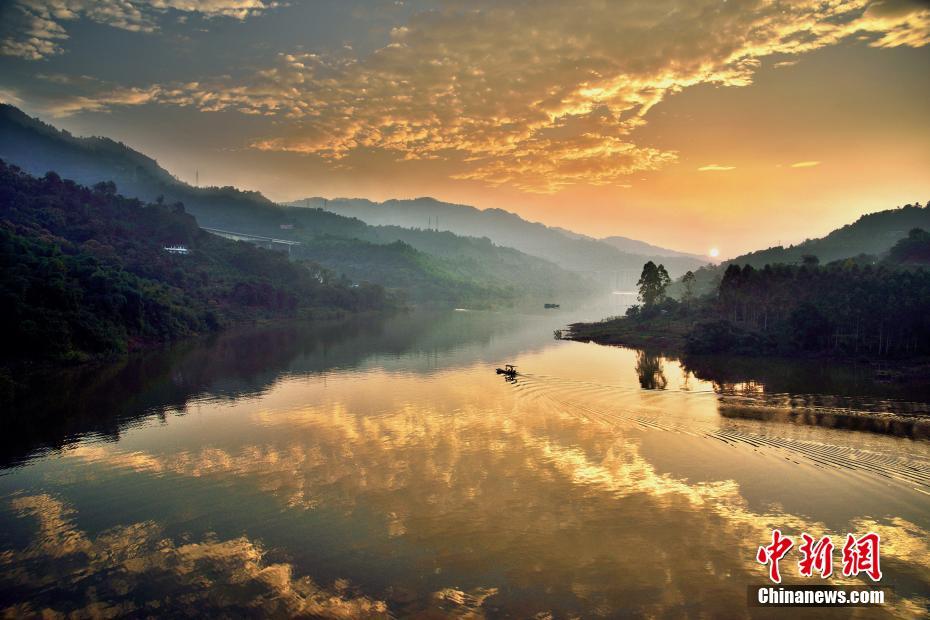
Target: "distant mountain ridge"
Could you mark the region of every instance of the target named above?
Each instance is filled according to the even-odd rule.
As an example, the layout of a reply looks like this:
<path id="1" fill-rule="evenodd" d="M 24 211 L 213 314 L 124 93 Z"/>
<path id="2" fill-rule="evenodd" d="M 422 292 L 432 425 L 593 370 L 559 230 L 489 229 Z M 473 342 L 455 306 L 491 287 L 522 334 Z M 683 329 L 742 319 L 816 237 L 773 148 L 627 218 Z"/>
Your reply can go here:
<path id="1" fill-rule="evenodd" d="M 708 262 L 705 257 L 695 254 L 683 252 L 661 247 L 638 240 L 620 236 L 609 236 L 601 239 L 601 241 L 609 244 L 624 252 L 637 254 L 657 256 L 690 258 L 703 263 Z"/>
<path id="2" fill-rule="evenodd" d="M 416 229 L 434 228 L 462 235 L 485 237 L 497 244 L 514 248 L 528 254 L 552 261 L 566 269 L 577 272 L 608 272 L 618 270 L 639 270 L 646 261 L 651 260 L 664 263 L 673 277 L 708 263 L 701 257 L 667 249 L 624 237 L 612 237 L 600 240 L 564 229 L 525 220 L 516 214 L 496 208 L 482 210 L 469 205 L 448 203 L 427 197 L 412 199 L 392 199 L 381 203 L 359 198 L 330 198 L 312 197 L 287 203 L 292 206 L 316 208 L 360 219 L 371 225 L 388 225 Z"/>
<path id="3" fill-rule="evenodd" d="M 865 254 L 879 257 L 887 252 L 900 240 L 908 236 L 911 229 L 916 228 L 930 229 L 930 208 L 913 205 L 906 205 L 899 208 L 880 211 L 862 215 L 854 222 L 843 226 L 821 238 L 811 239 L 789 247 L 777 246 L 753 252 L 728 260 L 726 264 L 752 265 L 758 268 L 766 264 L 800 262 L 805 255 L 817 256 L 821 264 Z"/>
<path id="4" fill-rule="evenodd" d="M 148 201 L 182 202 L 201 226 L 300 241 L 293 251 L 296 258 L 309 259 L 359 282 L 367 281 L 403 291 L 413 302 L 446 305 L 488 305 L 522 296 L 551 296 L 590 293 L 594 286 L 550 262 L 489 241 L 432 231 L 414 231 L 402 228 L 370 226 L 361 220 L 317 209 L 294 208 L 275 204 L 257 192 L 242 191 L 232 187 L 195 188 L 176 179 L 154 160 L 120 143 L 106 138 L 78 138 L 31 117 L 11 105 L 0 105 L 0 157 L 37 176 L 51 170 L 64 177 L 89 186 L 102 181 L 114 181 L 120 194 Z"/>
<path id="5" fill-rule="evenodd" d="M 906 249 L 900 242 L 907 239 L 914 228 L 930 232 L 930 208 L 926 205 L 921 208 L 920 203 L 861 215 L 856 221 L 838 228 L 821 238 L 808 239 L 798 244 L 786 247 L 776 246 L 752 252 L 727 260 L 716 266 L 706 267 L 697 271 L 696 291 L 704 294 L 713 290 L 729 265 L 745 266 L 750 265 L 757 269 L 776 264 L 800 264 L 807 257 L 815 257 L 820 264 L 849 260 L 859 264 L 877 263 L 887 259 L 897 260 L 903 264 L 915 261 L 922 249 L 914 250 L 915 256 L 888 256 L 892 249 L 900 245 L 900 252 L 905 253 Z M 673 294 L 680 294 L 681 283 L 676 282 L 673 288 Z"/>

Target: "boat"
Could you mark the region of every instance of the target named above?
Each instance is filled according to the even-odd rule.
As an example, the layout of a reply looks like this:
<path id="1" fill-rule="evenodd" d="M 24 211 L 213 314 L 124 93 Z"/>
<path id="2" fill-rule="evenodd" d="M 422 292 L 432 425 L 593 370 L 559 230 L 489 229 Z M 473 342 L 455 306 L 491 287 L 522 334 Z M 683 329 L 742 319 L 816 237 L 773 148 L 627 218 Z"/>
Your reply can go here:
<path id="1" fill-rule="evenodd" d="M 510 364 L 506 364 L 503 368 L 496 368 L 496 373 L 499 374 L 505 375 L 507 378 L 512 379 L 516 377 L 517 373 L 515 366 Z"/>
<path id="2" fill-rule="evenodd" d="M 560 304 L 554 303 L 545 303 L 543 308 L 550 309 L 560 308 Z"/>

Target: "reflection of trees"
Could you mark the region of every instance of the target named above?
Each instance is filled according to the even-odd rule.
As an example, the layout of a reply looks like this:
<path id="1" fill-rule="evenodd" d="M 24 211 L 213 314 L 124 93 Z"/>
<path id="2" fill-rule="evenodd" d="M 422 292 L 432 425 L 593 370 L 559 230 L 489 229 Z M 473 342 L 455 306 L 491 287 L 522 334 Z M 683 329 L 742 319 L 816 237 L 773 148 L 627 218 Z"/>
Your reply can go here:
<path id="1" fill-rule="evenodd" d="M 637 352 L 636 371 L 638 375 L 640 386 L 645 389 L 658 390 L 666 389 L 667 384 L 667 379 L 664 374 L 664 370 L 661 361 L 661 357 L 656 354 L 651 354 L 642 350 Z"/>
<path id="2" fill-rule="evenodd" d="M 911 400 L 930 400 L 930 384 L 917 377 L 909 381 L 905 375 L 894 381 L 880 381 L 874 364 L 854 360 L 834 359 L 829 360 L 764 356 L 716 355 L 686 355 L 681 360 L 684 368 L 691 371 L 699 379 L 727 384 L 753 382 L 764 385 L 766 392 L 825 393 Z"/>
<path id="3" fill-rule="evenodd" d="M 337 321 L 275 323 L 257 328 L 232 329 L 210 338 L 187 341 L 176 346 L 134 355 L 109 365 L 85 366 L 24 379 L 21 398 L 13 403 L 14 415 L 0 416 L 0 468 L 44 446 L 58 448 L 89 432 L 116 438 L 126 424 L 143 417 L 185 410 L 190 400 L 207 397 L 231 400 L 262 393 L 287 374 L 312 375 L 335 369 L 355 368 L 377 357 L 387 359 L 418 352 L 425 357 L 443 355 L 453 363 L 474 363 L 477 353 L 488 349 L 495 335 L 512 329 L 516 319 L 481 313 L 399 313 L 391 317 L 363 316 Z"/>
<path id="4" fill-rule="evenodd" d="M 815 426 L 837 429 L 862 431 L 920 439 L 930 438 L 930 422 L 926 417 L 930 400 L 927 384 L 884 382 L 875 381 L 874 369 L 870 365 L 851 362 L 780 358 L 769 358 L 716 355 L 712 356 L 687 356 L 682 359 L 682 371 L 693 373 L 696 378 L 713 383 L 713 390 L 720 396 L 719 412 L 722 417 Z"/>

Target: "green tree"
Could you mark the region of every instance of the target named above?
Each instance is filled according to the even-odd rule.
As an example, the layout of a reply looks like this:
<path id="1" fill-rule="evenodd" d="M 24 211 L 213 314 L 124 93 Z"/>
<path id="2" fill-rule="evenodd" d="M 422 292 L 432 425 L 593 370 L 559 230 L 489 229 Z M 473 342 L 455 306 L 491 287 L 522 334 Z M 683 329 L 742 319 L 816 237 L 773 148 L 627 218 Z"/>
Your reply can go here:
<path id="1" fill-rule="evenodd" d="M 645 306 L 650 307 L 662 301 L 665 297 L 665 292 L 667 287 L 671 281 L 670 277 L 663 264 L 657 266 L 653 261 L 648 261 L 644 266 L 639 280 L 637 284 L 639 288 L 639 299 L 643 302 Z"/>
<path id="2" fill-rule="evenodd" d="M 690 303 L 694 298 L 694 290 L 696 277 L 694 273 L 689 270 L 682 277 L 682 282 L 684 289 L 682 300 L 686 303 Z"/>

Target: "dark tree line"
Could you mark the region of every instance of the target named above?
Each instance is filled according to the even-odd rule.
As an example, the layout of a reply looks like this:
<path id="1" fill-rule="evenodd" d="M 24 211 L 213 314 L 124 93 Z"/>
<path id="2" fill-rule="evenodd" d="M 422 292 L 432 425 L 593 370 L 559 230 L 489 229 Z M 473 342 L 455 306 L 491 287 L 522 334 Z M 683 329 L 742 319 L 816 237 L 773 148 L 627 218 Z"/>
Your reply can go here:
<path id="1" fill-rule="evenodd" d="M 903 269 L 885 264 L 863 266 L 853 261 L 820 266 L 814 260 L 807 260 L 801 265 L 768 265 L 761 269 L 745 266 L 730 265 L 725 272 L 715 297 L 705 301 L 701 310 L 705 317 L 712 319 L 695 326 L 690 342 L 691 348 L 699 351 L 738 348 L 754 351 L 828 351 L 847 354 L 904 355 L 930 352 L 930 272 L 920 269 Z"/>
<path id="2" fill-rule="evenodd" d="M 661 265 L 646 263 L 639 282 L 641 306 L 632 306 L 626 316 L 646 329 L 686 334 L 687 350 L 692 353 L 794 354 L 799 352 L 878 356 L 903 356 L 930 353 L 930 258 L 930 234 L 917 227 L 892 247 L 883 258 L 864 254 L 822 265 L 815 255 L 802 255 L 799 264 L 775 264 L 757 268 L 751 265 L 728 265 L 715 291 L 697 299 L 693 292 L 694 275 L 689 272 L 681 281 L 681 301 L 666 296 L 668 280 Z"/>

